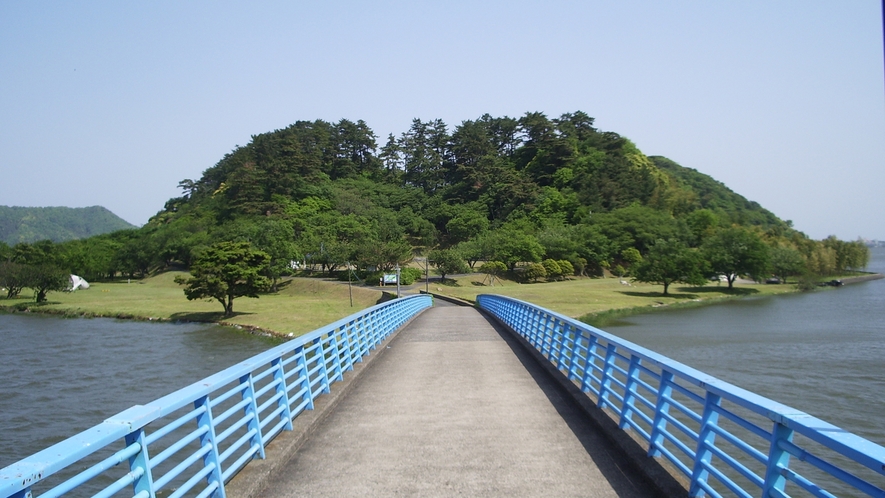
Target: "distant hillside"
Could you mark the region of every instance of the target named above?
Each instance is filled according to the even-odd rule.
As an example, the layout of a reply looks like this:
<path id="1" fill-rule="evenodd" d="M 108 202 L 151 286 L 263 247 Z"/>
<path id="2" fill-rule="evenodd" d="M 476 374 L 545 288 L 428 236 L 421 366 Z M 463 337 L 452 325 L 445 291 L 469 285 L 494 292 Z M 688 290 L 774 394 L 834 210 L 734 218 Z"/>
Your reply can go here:
<path id="1" fill-rule="evenodd" d="M 89 237 L 135 227 L 102 206 L 79 208 L 57 207 L 18 207 L 0 206 L 0 240 L 10 245 L 22 242 L 28 243 L 46 239 L 58 242 Z"/>
<path id="2" fill-rule="evenodd" d="M 673 178 L 678 188 L 684 193 L 688 193 L 687 202 L 690 206 L 689 210 L 700 209 L 708 209 L 722 214 L 733 223 L 744 225 L 773 226 L 781 222 L 774 214 L 760 206 L 757 202 L 748 200 L 741 195 L 734 192 L 725 185 L 709 176 L 691 168 L 684 167 L 667 158 L 659 156 L 649 156 L 652 163 Z"/>

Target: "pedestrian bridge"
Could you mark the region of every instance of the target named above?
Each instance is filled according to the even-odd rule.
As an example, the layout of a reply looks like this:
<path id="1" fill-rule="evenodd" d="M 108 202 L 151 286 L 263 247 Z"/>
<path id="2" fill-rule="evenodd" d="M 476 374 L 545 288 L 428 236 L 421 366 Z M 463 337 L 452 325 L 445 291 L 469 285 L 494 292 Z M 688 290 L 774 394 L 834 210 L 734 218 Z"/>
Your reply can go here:
<path id="1" fill-rule="evenodd" d="M 0 471 L 0 497 L 61 496 L 209 497 L 340 496 L 344 495 L 467 496 L 885 496 L 885 449 L 816 418 L 741 389 L 587 325 L 524 302 L 486 294 L 478 299 L 478 308 L 432 305 L 431 296 L 414 296 L 379 305 L 284 344 L 148 404 L 130 408 L 96 426 Z"/>

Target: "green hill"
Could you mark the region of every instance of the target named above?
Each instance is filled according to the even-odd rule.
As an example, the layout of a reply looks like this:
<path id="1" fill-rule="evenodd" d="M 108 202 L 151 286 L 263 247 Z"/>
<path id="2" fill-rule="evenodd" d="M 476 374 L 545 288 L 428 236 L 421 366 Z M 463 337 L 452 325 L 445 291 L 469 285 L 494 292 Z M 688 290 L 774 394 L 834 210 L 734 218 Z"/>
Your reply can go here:
<path id="1" fill-rule="evenodd" d="M 595 128 L 593 118 L 580 111 L 552 118 L 535 111 L 518 118 L 484 116 L 450 127 L 440 120 L 413 120 L 407 131 L 380 140 L 364 121 L 298 121 L 285 128 L 252 136 L 247 145 L 237 146 L 196 179 L 181 180 L 182 195 L 171 199 L 142 228 L 66 242 L 59 249 L 64 267 L 89 279 L 147 274 L 160 269 L 189 267 L 210 245 L 225 241 L 249 242 L 271 258 L 265 275 L 276 281 L 283 275 L 306 269 L 332 274 L 346 266 L 355 267 L 366 281 L 377 281 L 379 272 L 413 263 L 415 256 L 432 260 L 442 273 L 458 273 L 485 261 L 503 263 L 514 277 L 528 281 L 546 273 L 551 280 L 564 274 L 625 276 L 647 258 L 658 243 L 690 255 L 703 255 L 719 266 L 736 259 L 725 251 L 766 246 L 755 253 L 757 266 L 739 272 L 763 276 L 770 252 L 771 271 L 786 277 L 806 271 L 826 276 L 844 268 L 862 268 L 866 260 L 848 255 L 855 246 L 835 239 L 815 242 L 767 210 L 705 174 L 662 157 L 648 156 L 625 136 Z M 10 243 L 41 239 L 65 240 L 131 227 L 102 208 L 85 208 L 121 224 L 107 225 L 60 208 L 4 208 L 0 213 L 0 235 Z M 709 273 L 735 275 L 739 270 L 711 268 Z"/>
<path id="2" fill-rule="evenodd" d="M 553 119 L 535 111 L 519 118 L 483 116 L 451 128 L 440 120 L 424 121 L 417 119 L 398 137 L 391 134 L 381 146 L 365 121 L 299 121 L 285 128 L 253 136 L 246 146 L 238 146 L 196 180 L 182 180 L 183 196 L 171 200 L 143 229 L 168 262 L 189 262 L 202 246 L 221 239 L 249 240 L 270 251 L 271 239 L 290 241 L 288 255 L 328 271 L 348 261 L 365 268 L 383 268 L 431 250 L 457 247 L 467 260 L 494 258 L 510 262 L 538 260 L 543 257 L 585 263 L 598 270 L 624 260 L 623 252 L 632 246 L 644 254 L 655 240 L 677 238 L 695 246 L 715 228 L 741 224 L 759 234 L 790 235 L 789 224 L 710 177 L 661 157 L 647 157 L 634 143 L 619 134 L 594 128 L 594 119 L 579 110 Z M 520 253 L 507 252 L 508 243 Z"/>
<path id="3" fill-rule="evenodd" d="M 57 242 L 79 239 L 135 227 L 101 206 L 94 206 L 82 208 L 54 207 L 19 207 L 0 206 L 0 240 L 10 245 L 24 242 L 28 243 L 43 240 L 50 240 Z"/>

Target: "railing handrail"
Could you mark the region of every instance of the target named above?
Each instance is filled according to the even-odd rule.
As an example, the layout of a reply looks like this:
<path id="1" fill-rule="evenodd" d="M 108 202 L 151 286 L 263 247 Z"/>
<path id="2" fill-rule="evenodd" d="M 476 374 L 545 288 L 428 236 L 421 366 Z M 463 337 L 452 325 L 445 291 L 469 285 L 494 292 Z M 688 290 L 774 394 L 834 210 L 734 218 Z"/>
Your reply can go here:
<path id="1" fill-rule="evenodd" d="M 136 405 L 114 415 L 99 424 L 27 457 L 0 470 L 0 497 L 24 496 L 33 485 L 106 446 L 144 430 L 149 424 L 205 398 L 222 387 L 249 376 L 249 383 L 256 369 L 282 360 L 283 356 L 296 352 L 319 342 L 321 348 L 310 357 L 302 353 L 301 361 L 322 364 L 325 373 L 327 363 L 337 361 L 340 370 L 346 360 L 359 361 L 389 335 L 414 315 L 433 304 L 431 296 L 417 295 L 402 298 L 376 305 L 281 344 L 144 405 Z M 350 351 L 338 350 L 337 337 L 344 335 L 355 340 Z M 315 381 L 322 386 L 340 380 L 328 375 Z M 358 331 L 356 325 L 376 317 L 385 323 L 367 323 Z M 308 387 L 309 405 L 318 394 Z M 366 336 L 352 337 L 346 335 L 355 331 Z M 305 368 L 304 378 L 311 377 Z M 216 485 L 223 491 L 223 482 Z M 154 496 L 154 490 L 150 490 L 148 496 Z M 333 342 L 335 350 L 330 349 Z"/>
<path id="2" fill-rule="evenodd" d="M 715 396 L 728 401 L 766 418 L 775 424 L 802 435 L 880 474 L 885 475 L 885 447 L 868 440 L 809 414 L 739 387 L 585 323 L 530 303 L 506 296 L 483 294 L 476 297 L 480 307 L 490 312 L 521 335 L 528 335 L 514 320 L 508 320 L 490 307 L 493 302 L 504 303 L 525 308 L 533 313 L 549 317 L 582 332 L 603 340 L 608 344 L 615 345 L 622 356 L 641 358 L 645 367 L 654 366 L 664 372 L 672 373 L 686 382 Z M 568 360 L 547 355 L 551 362 Z M 609 407 L 616 408 L 609 402 L 605 402 Z M 560 354 L 564 350 L 560 343 Z M 656 448 L 649 448 L 652 454 Z"/>

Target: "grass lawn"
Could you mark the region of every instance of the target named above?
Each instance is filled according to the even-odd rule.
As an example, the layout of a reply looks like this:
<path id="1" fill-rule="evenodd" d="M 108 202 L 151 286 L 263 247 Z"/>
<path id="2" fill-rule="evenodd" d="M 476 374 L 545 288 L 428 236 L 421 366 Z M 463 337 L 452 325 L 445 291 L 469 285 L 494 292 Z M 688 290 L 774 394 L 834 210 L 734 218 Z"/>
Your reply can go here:
<path id="1" fill-rule="evenodd" d="M 490 286 L 481 284 L 483 275 L 470 275 L 452 280 L 447 280 L 446 284 L 431 283 L 431 291 L 437 293 L 473 301 L 478 294 L 499 294 L 530 302 L 574 318 L 583 318 L 599 326 L 605 320 L 594 320 L 594 315 L 603 318 L 652 310 L 658 307 L 696 305 L 704 301 L 727 299 L 738 297 L 758 296 L 796 292 L 796 285 L 737 284 L 730 293 L 725 283 L 718 285 L 714 283 L 700 287 L 687 287 L 676 284 L 670 286 L 668 296 L 662 294 L 663 286 L 637 283 L 621 284 L 617 278 L 580 278 L 558 282 L 522 284 L 504 280 L 503 285 Z"/>
<path id="2" fill-rule="evenodd" d="M 285 281 L 279 292 L 257 298 L 237 298 L 234 302 L 235 316 L 223 318 L 222 307 L 217 301 L 187 301 L 181 288 L 172 280 L 183 272 L 166 272 L 143 280 L 92 283 L 89 289 L 69 293 L 57 292 L 49 293 L 49 303 L 35 305 L 28 291 L 20 299 L 0 300 L 0 307 L 26 308 L 71 316 L 102 316 L 124 318 L 217 322 L 258 328 L 282 334 L 298 335 L 311 331 L 377 303 L 382 295 L 379 290 L 353 286 L 354 306 L 350 307 L 347 286 L 313 278 L 296 278 Z M 624 285 L 616 278 L 579 278 L 558 282 L 523 284 L 507 281 L 492 287 L 482 283 L 483 275 L 475 274 L 430 284 L 430 292 L 471 300 L 481 293 L 499 294 L 514 297 L 602 327 L 608 319 L 674 306 L 694 306 L 704 302 L 741 297 L 770 295 L 796 291 L 796 285 L 735 284 L 734 291 L 729 292 L 726 285 L 713 283 L 702 287 L 671 286 L 669 296 L 662 296 L 663 286 L 635 283 Z M 423 284 L 414 286 L 413 292 L 424 288 Z"/>
<path id="3" fill-rule="evenodd" d="M 92 283 L 89 289 L 72 292 L 53 292 L 48 295 L 48 304 L 35 305 L 29 291 L 25 290 L 20 299 L 0 300 L 0 307 L 27 306 L 34 311 L 38 310 L 75 316 L 79 315 L 130 318 L 213 322 L 220 321 L 231 324 L 256 327 L 284 334 L 301 335 L 375 304 L 382 296 L 380 291 L 353 287 L 354 307 L 350 306 L 347 286 L 314 279 L 298 278 L 286 281 L 280 291 L 274 294 L 262 295 L 259 299 L 237 297 L 234 302 L 234 316 L 224 320 L 221 304 L 216 301 L 189 301 L 185 298 L 182 287 L 172 281 L 183 272 L 167 272 L 142 280 Z"/>

